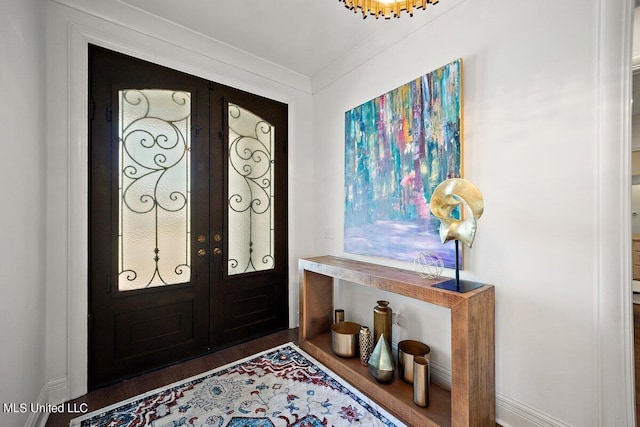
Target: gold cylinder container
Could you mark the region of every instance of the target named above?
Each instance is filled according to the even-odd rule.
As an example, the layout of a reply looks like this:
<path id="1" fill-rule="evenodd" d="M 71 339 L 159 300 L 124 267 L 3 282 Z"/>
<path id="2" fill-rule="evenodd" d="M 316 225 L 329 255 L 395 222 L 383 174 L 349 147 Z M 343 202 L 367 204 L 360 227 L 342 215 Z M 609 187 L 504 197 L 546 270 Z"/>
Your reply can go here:
<path id="1" fill-rule="evenodd" d="M 332 340 L 332 349 L 335 354 L 339 356 L 348 358 L 356 356 L 359 348 L 359 334 L 361 326 L 360 324 L 353 322 L 343 322 L 345 321 L 336 323 L 331 326 Z"/>
<path id="2" fill-rule="evenodd" d="M 413 340 L 403 340 L 398 343 L 398 365 L 399 375 L 401 379 L 410 384 L 413 383 L 413 367 L 414 357 L 420 356 L 425 357 L 429 362 L 430 356 L 430 347 L 427 345 L 421 342 Z"/>
<path id="3" fill-rule="evenodd" d="M 392 346 L 392 309 L 388 306 L 389 302 L 388 301 L 380 300 L 374 308 L 374 342 L 377 343 L 381 335 L 384 335 L 386 341 L 390 349 Z"/>
<path id="4" fill-rule="evenodd" d="M 425 357 L 419 356 L 415 356 L 413 362 L 413 395 L 415 404 L 421 407 L 429 407 L 429 362 Z"/>

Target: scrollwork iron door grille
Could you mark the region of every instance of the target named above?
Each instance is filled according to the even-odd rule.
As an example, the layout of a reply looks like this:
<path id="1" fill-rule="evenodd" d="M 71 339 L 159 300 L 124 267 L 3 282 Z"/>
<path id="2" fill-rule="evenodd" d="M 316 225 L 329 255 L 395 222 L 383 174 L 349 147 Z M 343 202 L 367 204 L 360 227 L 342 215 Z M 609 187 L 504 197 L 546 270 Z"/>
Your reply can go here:
<path id="1" fill-rule="evenodd" d="M 119 91 L 120 116 L 119 121 L 119 236 L 119 273 L 118 288 L 122 291 L 185 283 L 190 281 L 190 160 L 191 94 L 183 91 L 152 89 L 131 89 Z"/>
<path id="2" fill-rule="evenodd" d="M 228 216 L 230 237 L 228 251 L 228 274 L 232 275 L 273 269 L 275 264 L 274 253 L 274 218 L 273 214 L 274 182 L 273 176 L 275 127 L 252 112 L 232 103 L 228 103 L 228 133 L 229 137 L 228 158 L 229 172 L 228 197 Z"/>

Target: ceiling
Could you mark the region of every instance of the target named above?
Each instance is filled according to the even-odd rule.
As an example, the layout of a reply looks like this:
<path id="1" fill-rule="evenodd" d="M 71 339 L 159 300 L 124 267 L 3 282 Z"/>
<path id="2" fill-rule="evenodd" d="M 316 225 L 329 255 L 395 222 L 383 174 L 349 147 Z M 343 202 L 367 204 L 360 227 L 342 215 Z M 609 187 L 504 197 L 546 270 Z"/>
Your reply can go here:
<path id="1" fill-rule="evenodd" d="M 461 2 L 461 0 L 443 0 L 438 4 L 428 6 L 426 10 L 416 9 L 413 18 L 403 12 L 401 19 L 376 19 L 372 16 L 363 20 L 361 12 L 355 13 L 345 8 L 343 3 L 337 0 L 121 0 L 129 5 L 234 47 L 308 77 L 313 77 L 332 64 L 362 50 L 372 52 L 372 48 L 385 48 L 394 44 Z"/>

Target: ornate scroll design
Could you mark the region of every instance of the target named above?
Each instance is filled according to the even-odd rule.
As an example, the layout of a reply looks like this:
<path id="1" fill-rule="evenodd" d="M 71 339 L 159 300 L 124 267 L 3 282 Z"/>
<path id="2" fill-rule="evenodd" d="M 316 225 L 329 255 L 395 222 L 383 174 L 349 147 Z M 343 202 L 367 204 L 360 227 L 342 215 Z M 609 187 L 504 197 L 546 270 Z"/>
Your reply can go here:
<path id="1" fill-rule="evenodd" d="M 120 162 L 119 289 L 128 290 L 188 282 L 190 278 L 189 218 L 190 210 L 189 194 L 190 108 L 190 94 L 182 91 L 152 90 L 120 90 L 120 119 L 119 146 Z M 160 252 L 166 253 L 162 258 Z"/>
<path id="2" fill-rule="evenodd" d="M 270 269 L 274 268 L 273 245 L 273 211 L 272 207 L 273 189 L 272 166 L 274 162 L 272 149 L 274 132 L 273 126 L 249 111 L 234 104 L 229 104 L 228 108 L 229 130 L 229 148 L 228 152 L 229 172 L 229 251 L 228 258 L 229 274 L 237 274 Z"/>

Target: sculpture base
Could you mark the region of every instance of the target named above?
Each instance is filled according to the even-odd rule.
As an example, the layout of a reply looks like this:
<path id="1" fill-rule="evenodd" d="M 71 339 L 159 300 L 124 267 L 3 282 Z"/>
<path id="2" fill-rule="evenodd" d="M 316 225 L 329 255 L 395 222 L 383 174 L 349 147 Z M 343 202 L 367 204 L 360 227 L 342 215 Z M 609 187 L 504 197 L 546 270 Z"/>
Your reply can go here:
<path id="1" fill-rule="evenodd" d="M 443 289 L 460 293 L 465 293 L 476 289 L 485 285 L 481 283 L 462 280 L 456 281 L 456 279 L 452 279 L 444 282 L 439 283 L 433 286 L 437 288 Z"/>

